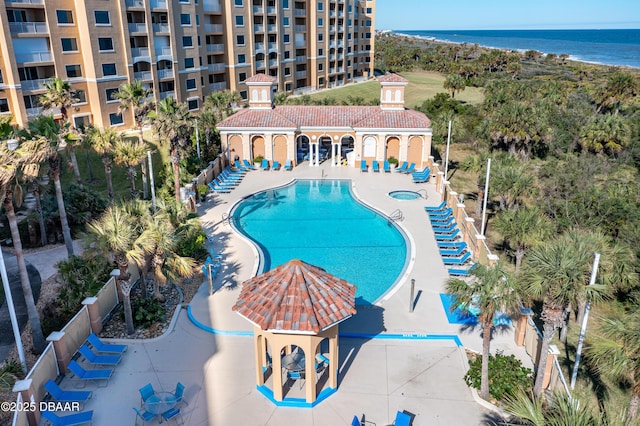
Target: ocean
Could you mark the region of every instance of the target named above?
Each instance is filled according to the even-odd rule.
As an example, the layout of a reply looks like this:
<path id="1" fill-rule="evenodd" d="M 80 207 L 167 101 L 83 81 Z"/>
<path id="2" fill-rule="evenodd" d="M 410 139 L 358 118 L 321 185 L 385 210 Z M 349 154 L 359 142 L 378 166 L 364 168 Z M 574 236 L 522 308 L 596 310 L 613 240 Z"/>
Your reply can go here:
<path id="1" fill-rule="evenodd" d="M 518 50 L 518 51 L 535 50 L 543 53 L 568 54 L 572 60 L 604 64 L 640 68 L 640 29 L 602 29 L 600 30 L 490 30 L 412 31 L 394 31 L 394 33 L 407 35 L 415 37 L 432 38 L 442 41 L 460 43 L 476 44 L 487 47 Z"/>

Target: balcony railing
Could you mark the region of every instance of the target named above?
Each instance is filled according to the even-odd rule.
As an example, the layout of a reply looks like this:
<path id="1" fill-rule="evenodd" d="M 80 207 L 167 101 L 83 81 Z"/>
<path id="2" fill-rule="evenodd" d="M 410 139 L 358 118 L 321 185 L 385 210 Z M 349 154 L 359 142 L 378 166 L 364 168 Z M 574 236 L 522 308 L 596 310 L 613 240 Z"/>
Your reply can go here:
<path id="1" fill-rule="evenodd" d="M 158 79 L 162 79 L 173 78 L 174 76 L 174 70 L 172 69 L 160 69 L 162 70 L 158 70 L 157 75 L 158 73 Z"/>
<path id="2" fill-rule="evenodd" d="M 254 62 L 256 63 L 256 67 L 257 69 L 261 69 L 265 68 L 265 61 L 263 60 L 262 60 Z"/>
<path id="3" fill-rule="evenodd" d="M 53 56 L 51 52 L 34 52 L 30 53 L 26 53 L 16 54 L 16 59 L 17 63 L 34 62 L 49 62 L 53 61 Z"/>
<path id="4" fill-rule="evenodd" d="M 61 112 L 59 108 L 48 109 L 46 110 L 42 107 L 34 107 L 32 108 L 26 108 L 26 112 L 28 117 L 34 117 L 40 115 L 45 111 L 52 113 L 55 116 L 61 114 Z"/>
<path id="5" fill-rule="evenodd" d="M 44 4 L 44 0 L 5 0 L 6 3 L 12 3 L 31 4 Z"/>
<path id="6" fill-rule="evenodd" d="M 269 51 L 276 50 L 278 49 L 278 43 L 273 42 L 269 42 L 271 43 L 268 43 L 268 47 Z"/>
<path id="7" fill-rule="evenodd" d="M 169 25 L 168 23 L 155 23 L 157 24 L 153 24 L 153 31 L 157 33 L 169 33 L 170 30 Z"/>
<path id="8" fill-rule="evenodd" d="M 134 78 L 135 80 L 144 81 L 148 81 L 153 79 L 153 76 L 151 71 L 144 71 L 142 72 L 134 72 Z"/>
<path id="9" fill-rule="evenodd" d="M 306 14 L 306 9 L 295 9 L 294 16 L 306 17 L 307 13 Z"/>
<path id="10" fill-rule="evenodd" d="M 163 92 L 160 92 L 160 99 L 162 100 L 166 98 L 171 97 L 175 98 L 175 91 L 167 91 Z"/>
<path id="11" fill-rule="evenodd" d="M 145 33 L 147 32 L 147 28 L 145 23 L 130 23 L 128 24 L 129 32 L 132 33 Z"/>
<path id="12" fill-rule="evenodd" d="M 172 55 L 172 51 L 171 47 L 167 47 L 169 46 L 165 47 L 157 47 L 155 50 L 156 57 L 163 56 L 167 56 L 171 57 Z"/>
<path id="13" fill-rule="evenodd" d="M 208 70 L 211 72 L 217 72 L 224 71 L 225 69 L 225 64 L 223 63 L 214 63 L 208 65 Z"/>
<path id="14" fill-rule="evenodd" d="M 267 31 L 270 32 L 276 32 L 277 30 L 277 26 L 273 24 L 269 24 L 268 26 L 267 24 Z"/>
<path id="15" fill-rule="evenodd" d="M 329 60 L 334 61 L 336 59 L 336 55 L 334 54 L 330 54 L 329 56 Z"/>
<path id="16" fill-rule="evenodd" d="M 302 78 L 306 78 L 307 74 L 307 71 L 303 71 L 305 70 L 301 71 L 297 71 L 295 74 L 296 78 L 298 79 Z"/>
<path id="17" fill-rule="evenodd" d="M 268 6 L 267 9 L 267 14 L 276 14 L 276 8 L 272 6 Z"/>
<path id="18" fill-rule="evenodd" d="M 264 32 L 264 25 L 254 25 L 254 32 L 258 33 L 263 32 Z"/>
<path id="19" fill-rule="evenodd" d="M 204 1 L 203 6 L 205 12 L 209 12 L 220 13 L 222 9 L 220 3 L 208 1 Z"/>
<path id="20" fill-rule="evenodd" d="M 208 44 L 206 50 L 210 53 L 224 52 L 224 45 L 222 44 Z"/>
<path id="21" fill-rule="evenodd" d="M 213 83 L 209 85 L 210 92 L 211 91 L 217 91 L 226 90 L 227 88 L 227 83 L 225 82 L 216 82 L 218 83 Z"/>
<path id="22" fill-rule="evenodd" d="M 265 44 L 263 43 L 256 43 L 255 46 L 255 50 L 256 52 L 260 51 L 264 51 L 265 47 Z"/>
<path id="23" fill-rule="evenodd" d="M 221 24 L 205 24 L 205 31 L 209 33 L 219 33 L 223 32 L 223 25 Z"/>
<path id="24" fill-rule="evenodd" d="M 126 7 L 129 8 L 143 8 L 144 6 L 144 1 L 142 0 L 126 0 Z"/>
<path id="25" fill-rule="evenodd" d="M 307 57 L 305 56 L 298 56 L 295 58 L 295 62 L 298 63 L 306 62 L 307 61 Z"/>
<path id="26" fill-rule="evenodd" d="M 46 22 L 10 22 L 9 25 L 11 33 L 41 33 L 45 34 L 49 32 L 48 27 Z"/>
<path id="27" fill-rule="evenodd" d="M 131 50 L 132 54 L 132 58 L 143 57 L 150 57 L 150 52 L 148 47 L 142 47 L 140 48 L 132 48 Z"/>
<path id="28" fill-rule="evenodd" d="M 330 32 L 334 32 L 336 31 L 336 27 L 334 26 L 330 26 L 329 28 Z"/>
<path id="29" fill-rule="evenodd" d="M 150 3 L 151 9 L 167 9 L 167 0 L 151 0 Z"/>
<path id="30" fill-rule="evenodd" d="M 262 6 L 253 6 L 253 13 L 256 14 L 260 14 L 264 12 L 264 10 Z"/>
<path id="31" fill-rule="evenodd" d="M 295 44 L 296 47 L 306 47 L 306 41 L 304 40 L 300 40 L 296 39 Z"/>
<path id="32" fill-rule="evenodd" d="M 295 25 L 295 31 L 300 32 L 305 32 L 306 30 L 306 25 Z"/>
<path id="33" fill-rule="evenodd" d="M 45 79 L 27 80 L 26 80 L 19 82 L 21 83 L 21 87 L 23 91 L 30 91 L 41 90 L 45 89 L 44 84 L 46 82 L 50 80 L 49 78 Z"/>
<path id="34" fill-rule="evenodd" d="M 278 60 L 276 59 L 269 59 L 269 67 L 277 67 L 278 65 Z"/>

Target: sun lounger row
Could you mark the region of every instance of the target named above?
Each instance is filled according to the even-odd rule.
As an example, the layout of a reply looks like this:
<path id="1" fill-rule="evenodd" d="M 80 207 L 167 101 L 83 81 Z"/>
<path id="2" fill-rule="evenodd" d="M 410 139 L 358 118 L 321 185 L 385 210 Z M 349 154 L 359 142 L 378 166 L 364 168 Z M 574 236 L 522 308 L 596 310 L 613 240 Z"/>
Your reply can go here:
<path id="1" fill-rule="evenodd" d="M 431 221 L 432 227 L 443 262 L 451 275 L 460 276 L 467 275 L 471 270 L 471 268 L 460 268 L 471 260 L 471 253 L 468 249 L 466 242 L 461 241 L 457 241 L 460 233 L 452 213 L 452 209 L 446 207 L 446 203 L 442 202 L 439 206 L 433 207 L 424 207 Z"/>
<path id="2" fill-rule="evenodd" d="M 281 168 L 285 171 L 292 171 L 293 167 L 291 159 L 287 159 L 284 166 L 281 165 L 279 161 L 274 161 L 271 165 L 268 159 L 263 159 L 260 165 L 260 169 L 265 171 L 270 170 L 279 171 Z M 234 163 L 236 171 L 240 172 L 245 173 L 252 170 L 257 170 L 256 166 L 249 163 L 249 161 L 245 159 L 241 164 L 239 160 L 236 160 Z"/>
<path id="3" fill-rule="evenodd" d="M 416 165 L 415 163 L 411 163 L 409 166 L 407 161 L 403 162 L 401 166 L 396 168 L 395 171 L 407 174 L 413 173 L 415 169 Z"/>
<path id="4" fill-rule="evenodd" d="M 431 170 L 427 167 L 425 167 L 425 169 L 421 171 L 411 173 L 412 177 L 414 183 L 421 183 L 428 182 L 429 179 L 431 174 Z"/>

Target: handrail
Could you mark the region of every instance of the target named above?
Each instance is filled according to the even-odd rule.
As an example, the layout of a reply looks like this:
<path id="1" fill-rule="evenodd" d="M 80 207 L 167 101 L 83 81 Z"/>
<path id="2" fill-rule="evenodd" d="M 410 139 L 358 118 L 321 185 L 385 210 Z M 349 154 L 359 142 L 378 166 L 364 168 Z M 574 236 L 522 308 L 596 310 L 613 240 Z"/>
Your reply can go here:
<path id="1" fill-rule="evenodd" d="M 393 221 L 402 221 L 404 220 L 404 216 L 402 211 L 399 209 L 397 209 L 393 211 L 389 216 Z"/>

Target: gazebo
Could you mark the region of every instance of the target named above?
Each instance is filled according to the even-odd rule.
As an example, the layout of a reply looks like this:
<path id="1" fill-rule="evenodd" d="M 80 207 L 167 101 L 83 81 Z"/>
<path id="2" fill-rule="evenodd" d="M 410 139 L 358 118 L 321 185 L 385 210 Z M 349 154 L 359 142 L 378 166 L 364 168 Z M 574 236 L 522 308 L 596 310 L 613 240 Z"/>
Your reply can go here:
<path id="1" fill-rule="evenodd" d="M 338 342 L 338 324 L 356 313 L 355 304 L 355 286 L 326 272 L 320 268 L 295 259 L 272 270 L 244 282 L 243 287 L 233 310 L 254 324 L 254 336 L 256 379 L 258 390 L 280 405 L 312 406 L 337 390 Z M 297 371 L 305 386 L 305 398 L 283 398 L 284 391 L 283 368 L 287 371 L 293 369 L 285 362 L 291 359 L 292 351 L 300 362 Z M 323 390 L 317 375 L 317 354 L 326 359 L 327 387 Z M 268 372 L 272 372 L 272 390 L 269 389 L 265 382 Z M 321 353 L 321 347 L 328 348 L 328 353 Z M 328 345 L 322 343 L 326 338 Z"/>

